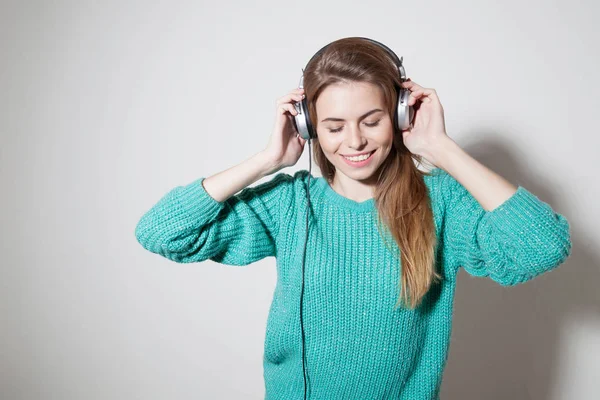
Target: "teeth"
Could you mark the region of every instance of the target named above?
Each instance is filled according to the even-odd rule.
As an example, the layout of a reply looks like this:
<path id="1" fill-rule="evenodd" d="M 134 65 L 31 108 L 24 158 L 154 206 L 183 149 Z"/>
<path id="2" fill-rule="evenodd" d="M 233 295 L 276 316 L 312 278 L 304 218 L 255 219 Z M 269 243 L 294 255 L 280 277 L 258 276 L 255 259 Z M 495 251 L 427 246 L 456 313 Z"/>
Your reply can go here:
<path id="1" fill-rule="evenodd" d="M 361 161 L 365 160 L 371 156 L 372 152 L 367 154 L 355 157 L 348 157 L 344 156 L 346 159 L 357 162 L 357 161 Z"/>

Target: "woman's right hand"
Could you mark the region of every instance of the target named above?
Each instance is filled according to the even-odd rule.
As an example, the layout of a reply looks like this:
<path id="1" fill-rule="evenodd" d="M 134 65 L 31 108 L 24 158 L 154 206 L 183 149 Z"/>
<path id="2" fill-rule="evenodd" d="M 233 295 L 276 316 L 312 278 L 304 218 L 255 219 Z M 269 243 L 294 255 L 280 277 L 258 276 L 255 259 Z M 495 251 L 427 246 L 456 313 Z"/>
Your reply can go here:
<path id="1" fill-rule="evenodd" d="M 264 153 L 278 169 L 295 165 L 303 151 L 306 140 L 300 137 L 295 125 L 294 116 L 298 114 L 294 106 L 293 102 L 299 102 L 303 99 L 304 92 L 304 88 L 296 88 L 277 100 L 277 109 L 274 129 Z"/>

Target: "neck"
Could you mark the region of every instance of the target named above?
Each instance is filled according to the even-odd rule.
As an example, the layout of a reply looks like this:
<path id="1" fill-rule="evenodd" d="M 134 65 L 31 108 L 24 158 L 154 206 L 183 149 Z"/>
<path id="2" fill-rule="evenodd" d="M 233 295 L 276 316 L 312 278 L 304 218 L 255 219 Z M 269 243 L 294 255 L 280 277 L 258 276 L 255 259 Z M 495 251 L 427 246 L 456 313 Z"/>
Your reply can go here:
<path id="1" fill-rule="evenodd" d="M 362 180 L 354 180 L 341 173 L 336 172 L 331 186 L 338 194 L 357 202 L 362 202 L 374 197 L 374 184 L 370 183 L 370 179 Z"/>

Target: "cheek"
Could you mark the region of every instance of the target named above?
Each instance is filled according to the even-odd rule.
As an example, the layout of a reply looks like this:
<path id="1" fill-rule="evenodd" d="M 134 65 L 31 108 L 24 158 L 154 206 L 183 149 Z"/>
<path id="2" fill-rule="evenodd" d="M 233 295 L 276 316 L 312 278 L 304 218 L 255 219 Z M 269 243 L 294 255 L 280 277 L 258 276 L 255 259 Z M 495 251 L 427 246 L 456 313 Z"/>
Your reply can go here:
<path id="1" fill-rule="evenodd" d="M 389 151 L 393 145 L 394 144 L 393 131 L 384 131 L 378 136 L 377 143 L 378 141 L 378 146 Z"/>
<path id="2" fill-rule="evenodd" d="M 320 139 L 320 145 L 323 152 L 324 153 L 326 158 L 333 164 L 337 164 L 339 161 L 339 157 L 336 153 L 338 150 L 338 145 L 334 142 L 322 142 Z"/>
<path id="3" fill-rule="evenodd" d="M 322 149 L 325 153 L 334 153 L 340 145 L 337 142 L 326 135 L 320 135 L 319 138 L 319 143 Z"/>
<path id="4" fill-rule="evenodd" d="M 389 144 L 393 143 L 393 135 L 394 131 L 392 126 L 389 122 L 383 126 L 382 125 L 382 129 L 378 131 L 376 135 L 378 139 L 379 142 L 383 144 Z"/>

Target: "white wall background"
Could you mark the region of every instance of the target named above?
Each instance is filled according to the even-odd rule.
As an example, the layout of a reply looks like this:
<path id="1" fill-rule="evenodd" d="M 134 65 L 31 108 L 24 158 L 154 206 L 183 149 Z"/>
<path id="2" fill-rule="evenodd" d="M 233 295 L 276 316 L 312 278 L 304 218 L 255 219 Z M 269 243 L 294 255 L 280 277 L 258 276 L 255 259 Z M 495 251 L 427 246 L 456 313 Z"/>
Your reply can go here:
<path id="1" fill-rule="evenodd" d="M 594 1 L 468 1 L 447 2 L 325 2 L 163 2 L 159 6 L 140 1 L 3 1 L 0 7 L 0 175 L 1 179 L 0 354 L 0 399 L 261 399 L 264 395 L 262 360 L 266 319 L 276 279 L 273 257 L 243 268 L 212 263 L 178 264 L 144 250 L 135 240 L 134 229 L 139 217 L 170 189 L 236 165 L 265 147 L 273 127 L 276 99 L 296 86 L 305 63 L 321 46 L 344 36 L 367 36 L 383 42 L 403 57 L 409 78 L 437 90 L 445 110 L 448 134 L 472 155 L 514 183 L 526 187 L 569 218 L 573 229 L 573 255 L 557 270 L 520 286 L 505 288 L 486 278 L 474 278 L 461 270 L 458 282 L 452 342 L 441 399 L 596 399 L 600 368 L 600 247 L 598 194 L 599 36 L 595 21 L 600 9 Z M 289 172 L 309 168 L 307 151 Z"/>

